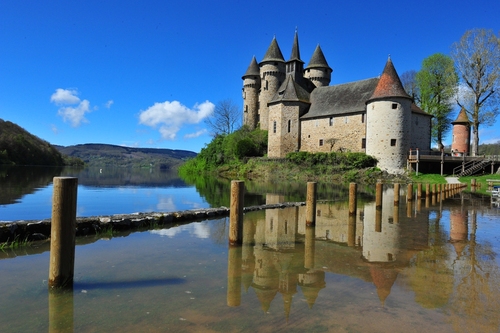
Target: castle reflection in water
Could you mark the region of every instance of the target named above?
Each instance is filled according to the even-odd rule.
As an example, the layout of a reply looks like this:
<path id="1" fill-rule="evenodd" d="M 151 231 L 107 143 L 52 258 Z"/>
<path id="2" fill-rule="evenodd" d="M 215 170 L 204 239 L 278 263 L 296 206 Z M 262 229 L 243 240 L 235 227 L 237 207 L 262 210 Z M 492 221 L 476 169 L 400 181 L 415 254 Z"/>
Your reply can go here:
<path id="1" fill-rule="evenodd" d="M 483 258 L 475 239 L 477 211 L 489 210 L 494 214 L 498 214 L 498 209 L 478 204 L 458 191 L 408 202 L 402 196 L 399 205 L 395 205 L 393 187 L 384 189 L 382 207 L 377 209 L 374 202 L 358 202 L 357 216 L 349 217 L 347 202 L 318 202 L 316 206 L 316 222 L 314 227 L 305 227 L 306 210 L 304 206 L 254 212 L 245 214 L 243 246 L 229 247 L 227 302 L 229 306 L 240 306 L 242 287 L 247 291 L 253 288 L 264 312 L 268 311 L 272 301 L 282 301 L 287 318 L 291 310 L 293 296 L 300 291 L 311 308 L 326 285 L 325 274 L 330 273 L 354 277 L 374 284 L 381 304 L 386 301 L 397 278 L 409 289 L 413 290 L 417 302 L 427 308 L 437 308 L 464 296 L 456 294 L 467 287 L 471 272 L 479 277 L 488 288 L 482 289 L 500 296 L 498 285 L 498 267 L 494 261 Z M 267 195 L 267 204 L 280 203 L 284 198 L 278 195 Z M 480 295 L 474 295 L 470 302 L 481 299 Z M 445 212 L 441 203 L 447 198 Z"/>

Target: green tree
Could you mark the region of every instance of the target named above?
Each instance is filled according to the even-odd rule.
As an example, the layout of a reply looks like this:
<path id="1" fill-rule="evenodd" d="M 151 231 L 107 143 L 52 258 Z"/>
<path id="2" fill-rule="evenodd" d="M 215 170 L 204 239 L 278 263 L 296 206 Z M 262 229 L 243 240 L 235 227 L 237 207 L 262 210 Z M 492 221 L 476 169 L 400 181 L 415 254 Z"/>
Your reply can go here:
<path id="1" fill-rule="evenodd" d="M 450 129 L 452 120 L 450 116 L 454 103 L 453 99 L 456 95 L 456 91 L 458 84 L 458 76 L 455 69 L 453 60 L 450 57 L 440 53 L 436 53 L 423 60 L 422 67 L 420 71 L 416 74 L 416 80 L 420 94 L 420 107 L 427 112 L 434 116 L 432 120 L 432 138 L 438 145 L 439 149 L 445 148 L 442 141 L 444 134 Z"/>
<path id="2" fill-rule="evenodd" d="M 466 109 L 470 117 L 472 124 L 472 143 L 471 152 L 473 156 L 477 155 L 479 144 L 479 125 L 489 126 L 493 124 L 497 115 L 499 114 L 500 82 L 500 38 L 494 34 L 493 30 L 479 29 L 473 29 L 465 32 L 459 42 L 452 44 L 452 57 L 455 61 L 456 66 L 461 79 L 461 92 L 457 96 L 457 103 Z"/>

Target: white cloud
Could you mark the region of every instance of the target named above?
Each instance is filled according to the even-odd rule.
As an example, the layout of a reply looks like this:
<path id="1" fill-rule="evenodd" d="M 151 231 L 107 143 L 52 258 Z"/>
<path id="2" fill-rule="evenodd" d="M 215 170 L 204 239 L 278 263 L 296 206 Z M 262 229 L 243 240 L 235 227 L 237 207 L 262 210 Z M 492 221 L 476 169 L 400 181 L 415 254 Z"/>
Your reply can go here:
<path id="1" fill-rule="evenodd" d="M 187 134 L 183 137 L 188 139 L 191 138 L 195 138 L 200 136 L 208 132 L 207 129 L 203 129 L 194 133 Z"/>
<path id="2" fill-rule="evenodd" d="M 108 100 L 105 104 L 105 106 L 108 110 L 114 102 L 113 100 Z"/>
<path id="3" fill-rule="evenodd" d="M 77 90 L 74 90 L 58 88 L 55 93 L 52 94 L 50 100 L 54 103 L 58 105 L 65 104 L 77 104 L 80 102 L 80 98 L 76 95 L 78 94 Z"/>
<path id="4" fill-rule="evenodd" d="M 61 107 L 58 111 L 58 115 L 63 118 L 64 122 L 70 122 L 72 127 L 78 127 L 82 123 L 88 123 L 88 120 L 84 117 L 85 113 L 90 112 L 89 105 L 90 105 L 88 100 L 82 100 L 79 105 L 75 107 L 69 106 L 65 107 Z"/>
<path id="5" fill-rule="evenodd" d="M 91 112 L 89 100 L 81 100 L 77 95 L 78 93 L 76 89 L 66 89 L 58 88 L 51 96 L 50 100 L 57 105 L 61 106 L 58 111 L 58 115 L 62 117 L 64 122 L 70 122 L 72 127 L 77 127 L 83 123 L 88 123 L 88 121 L 85 117 L 85 113 Z M 97 110 L 98 108 L 94 106 L 93 110 Z M 76 106 L 72 105 L 79 104 Z"/>
<path id="6" fill-rule="evenodd" d="M 51 129 L 53 133 L 57 135 L 59 132 L 59 131 L 56 125 L 52 124 L 51 125 Z"/>
<path id="7" fill-rule="evenodd" d="M 159 131 L 163 139 L 171 140 L 175 139 L 177 133 L 183 125 L 200 123 L 204 119 L 212 114 L 215 107 L 213 103 L 206 101 L 200 104 L 196 104 L 192 110 L 177 101 L 166 101 L 162 103 L 156 103 L 146 110 L 141 112 L 139 116 L 139 123 L 148 126 L 155 128 L 159 126 Z"/>

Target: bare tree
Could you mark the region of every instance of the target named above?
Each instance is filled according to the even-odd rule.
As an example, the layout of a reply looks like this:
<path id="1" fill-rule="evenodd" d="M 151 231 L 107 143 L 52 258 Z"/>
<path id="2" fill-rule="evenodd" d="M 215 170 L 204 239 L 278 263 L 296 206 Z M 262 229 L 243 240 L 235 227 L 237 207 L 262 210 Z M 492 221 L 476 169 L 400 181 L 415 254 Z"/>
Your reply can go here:
<path id="1" fill-rule="evenodd" d="M 213 114 L 205 120 L 206 125 L 208 126 L 213 136 L 229 134 L 238 129 L 241 123 L 242 113 L 237 105 L 230 99 L 226 99 L 221 101 L 217 103 Z"/>
<path id="2" fill-rule="evenodd" d="M 409 95 L 413 98 L 415 103 L 418 103 L 420 98 L 420 94 L 418 85 L 416 79 L 417 72 L 414 70 L 410 70 L 405 72 L 400 76 L 400 77 L 403 87 L 408 95 Z"/>
<path id="3" fill-rule="evenodd" d="M 472 143 L 471 152 L 473 156 L 477 155 L 479 143 L 479 126 L 482 125 L 488 126 L 493 124 L 499 112 L 498 100 L 500 96 L 500 38 L 495 35 L 492 30 L 480 29 L 473 29 L 465 32 L 460 41 L 453 44 L 451 55 L 454 60 L 462 82 L 462 94 L 457 94 L 457 103 L 468 111 L 472 124 Z"/>

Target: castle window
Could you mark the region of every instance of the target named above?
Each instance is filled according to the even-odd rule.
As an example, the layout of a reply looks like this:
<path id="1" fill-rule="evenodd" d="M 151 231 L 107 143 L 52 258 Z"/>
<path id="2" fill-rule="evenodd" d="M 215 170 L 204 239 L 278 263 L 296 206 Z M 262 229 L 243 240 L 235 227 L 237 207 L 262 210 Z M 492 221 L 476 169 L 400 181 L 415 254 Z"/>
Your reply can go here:
<path id="1" fill-rule="evenodd" d="M 291 129 L 291 120 L 288 120 L 288 133 L 290 133 Z"/>
<path id="2" fill-rule="evenodd" d="M 273 121 L 273 133 L 276 133 L 276 128 L 277 126 L 276 121 Z"/>
<path id="3" fill-rule="evenodd" d="M 319 146 L 323 146 L 324 142 L 323 138 L 322 140 L 321 138 L 319 141 Z"/>
<path id="4" fill-rule="evenodd" d="M 273 218 L 271 218 L 270 221 L 270 231 L 273 231 Z"/>
<path id="5" fill-rule="evenodd" d="M 248 105 L 246 105 L 245 108 L 245 112 L 248 112 Z"/>
<path id="6" fill-rule="evenodd" d="M 288 232 L 288 223 L 286 219 L 285 221 L 285 234 L 289 233 Z"/>
<path id="7" fill-rule="evenodd" d="M 390 144 L 392 146 L 396 146 L 396 139 L 391 139 Z"/>
<path id="8" fill-rule="evenodd" d="M 266 80 L 265 90 L 268 90 L 268 81 Z"/>
<path id="9" fill-rule="evenodd" d="M 335 118 L 331 117 L 329 119 L 329 126 L 333 126 L 334 119 Z"/>
<path id="10" fill-rule="evenodd" d="M 397 103 L 392 103 L 392 109 L 397 109 L 398 105 Z"/>
<path id="11" fill-rule="evenodd" d="M 364 149 L 366 148 L 366 138 L 362 138 L 361 143 L 361 148 Z"/>
<path id="12" fill-rule="evenodd" d="M 361 123 L 364 123 L 365 121 L 365 114 L 361 114 Z"/>
<path id="13" fill-rule="evenodd" d="M 321 210 L 318 209 L 317 212 L 317 216 L 320 217 L 321 217 Z"/>

